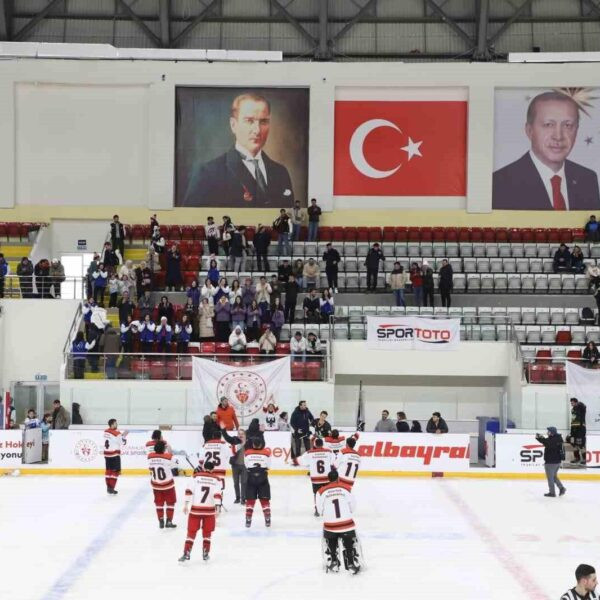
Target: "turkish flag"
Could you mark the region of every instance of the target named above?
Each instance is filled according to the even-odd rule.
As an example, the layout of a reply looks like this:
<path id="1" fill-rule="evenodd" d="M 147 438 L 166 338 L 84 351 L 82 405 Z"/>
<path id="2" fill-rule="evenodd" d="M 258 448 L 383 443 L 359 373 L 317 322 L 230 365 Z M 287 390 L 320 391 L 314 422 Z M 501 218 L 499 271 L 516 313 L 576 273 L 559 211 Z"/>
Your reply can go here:
<path id="1" fill-rule="evenodd" d="M 334 195 L 343 196 L 466 196 L 467 101 L 397 101 L 337 100 L 335 105 L 334 176 Z"/>

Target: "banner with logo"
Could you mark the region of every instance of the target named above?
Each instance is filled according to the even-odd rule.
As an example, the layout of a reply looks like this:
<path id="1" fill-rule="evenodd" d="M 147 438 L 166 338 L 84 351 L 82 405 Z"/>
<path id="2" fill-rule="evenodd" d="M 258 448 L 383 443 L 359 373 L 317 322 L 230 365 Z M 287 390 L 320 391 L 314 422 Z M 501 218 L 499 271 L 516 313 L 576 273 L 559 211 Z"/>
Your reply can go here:
<path id="1" fill-rule="evenodd" d="M 572 362 L 566 361 L 566 374 L 567 394 L 568 398 L 574 397 L 585 404 L 587 408 L 586 415 L 586 424 L 588 431 L 600 430 L 600 370 L 596 369 L 589 369 L 579 366 Z"/>
<path id="2" fill-rule="evenodd" d="M 460 343 L 460 319 L 431 319 L 419 317 L 375 317 L 367 316 L 367 344 L 371 349 L 382 350 L 413 350 L 442 351 L 457 350 Z"/>
<path id="3" fill-rule="evenodd" d="M 434 196 L 464 197 L 466 193 L 466 173 L 468 88 L 339 87 L 335 94 L 334 154 L 334 196 Z"/>
<path id="4" fill-rule="evenodd" d="M 254 415 L 270 402 L 277 402 L 280 390 L 291 384 L 291 365 L 290 356 L 250 366 L 238 366 L 196 357 L 193 357 L 193 372 L 192 379 L 194 387 L 200 391 L 200 403 L 207 414 L 214 409 L 221 397 L 226 397 L 234 409 L 239 419 L 250 417 Z"/>
<path id="5" fill-rule="evenodd" d="M 14 468 L 22 466 L 23 438 L 23 432 L 20 430 L 2 430 L 0 433 L 0 468 Z"/>

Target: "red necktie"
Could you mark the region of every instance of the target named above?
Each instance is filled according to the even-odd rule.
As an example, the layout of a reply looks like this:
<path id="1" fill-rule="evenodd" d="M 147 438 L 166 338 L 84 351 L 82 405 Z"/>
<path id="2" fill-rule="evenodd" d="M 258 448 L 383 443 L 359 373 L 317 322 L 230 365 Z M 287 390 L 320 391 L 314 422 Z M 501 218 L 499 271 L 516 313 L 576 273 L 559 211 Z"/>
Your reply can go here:
<path id="1" fill-rule="evenodd" d="M 554 210 L 561 211 L 566 210 L 566 203 L 564 198 L 561 192 L 561 176 L 556 175 L 551 178 L 552 192 L 552 201 Z"/>

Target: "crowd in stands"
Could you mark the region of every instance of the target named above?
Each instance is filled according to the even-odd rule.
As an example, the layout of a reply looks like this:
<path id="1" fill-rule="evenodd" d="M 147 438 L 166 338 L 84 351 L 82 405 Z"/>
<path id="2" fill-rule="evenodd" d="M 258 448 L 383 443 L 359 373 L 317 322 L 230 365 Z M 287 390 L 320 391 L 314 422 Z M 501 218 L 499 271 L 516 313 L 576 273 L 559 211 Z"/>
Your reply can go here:
<path id="1" fill-rule="evenodd" d="M 415 433 L 423 433 L 421 424 L 418 420 L 414 420 L 409 425 L 405 412 L 400 411 L 396 413 L 397 417 L 395 422 L 391 419 L 389 411 L 384 409 L 381 414 L 381 418 L 376 424 L 374 428 L 375 432 L 391 433 L 393 432 L 406 433 L 410 432 Z M 439 412 L 434 412 L 427 423 L 426 428 L 427 433 L 439 434 L 448 433 L 448 425 Z"/>

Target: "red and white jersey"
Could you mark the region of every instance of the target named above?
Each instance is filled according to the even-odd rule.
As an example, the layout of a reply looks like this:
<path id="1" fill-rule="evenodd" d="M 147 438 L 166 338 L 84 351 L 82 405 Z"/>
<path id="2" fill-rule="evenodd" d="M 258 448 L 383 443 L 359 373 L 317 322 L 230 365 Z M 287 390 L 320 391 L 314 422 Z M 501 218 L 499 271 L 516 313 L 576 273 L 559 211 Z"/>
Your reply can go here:
<path id="1" fill-rule="evenodd" d="M 104 458 L 110 458 L 120 456 L 121 452 L 121 448 L 126 442 L 121 432 L 115 429 L 109 429 L 104 430 Z"/>
<path id="2" fill-rule="evenodd" d="M 154 490 L 161 491 L 171 489 L 175 487 L 175 482 L 172 473 L 172 469 L 178 466 L 171 453 L 166 453 L 160 454 L 152 451 L 148 456 L 149 469 L 151 478 L 151 485 Z"/>
<path id="3" fill-rule="evenodd" d="M 310 476 L 312 484 L 324 484 L 328 482 L 328 475 L 331 470 L 334 463 L 335 455 L 330 449 L 322 447 L 324 448 L 312 448 L 302 455 L 300 459 L 301 463 L 309 467 Z"/>
<path id="4" fill-rule="evenodd" d="M 220 439 L 208 440 L 203 447 L 200 458 L 202 464 L 207 461 L 213 462 L 214 468 L 213 473 L 220 477 L 225 477 L 227 465 L 229 459 L 232 455 L 231 448 L 226 442 Z"/>
<path id="5" fill-rule="evenodd" d="M 210 516 L 216 513 L 215 506 L 221 502 L 222 496 L 222 490 L 221 479 L 213 472 L 200 471 L 194 475 L 191 484 L 186 490 L 185 494 L 186 498 L 186 502 L 192 502 L 190 514 L 196 516 Z"/>
<path id="6" fill-rule="evenodd" d="M 244 459 L 245 465 L 248 470 L 253 469 L 258 469 L 269 470 L 271 463 L 271 450 L 267 447 L 262 449 L 247 449 L 244 454 Z"/>
<path id="7" fill-rule="evenodd" d="M 324 443 L 324 447 L 329 449 L 336 454 L 343 449 L 346 445 L 346 436 L 341 436 L 334 438 L 329 436 L 324 438 L 323 439 Z"/>
<path id="8" fill-rule="evenodd" d="M 146 450 L 147 454 L 154 452 L 154 447 L 156 444 L 157 440 L 149 440 L 145 445 Z M 173 451 L 167 441 L 163 439 L 163 440 L 160 441 L 164 441 L 166 445 L 166 450 L 171 453 Z"/>
<path id="9" fill-rule="evenodd" d="M 316 504 L 318 512 L 324 517 L 324 530 L 337 533 L 347 532 L 355 529 L 355 525 L 352 515 L 356 506 L 354 497 L 351 493 L 350 489 L 344 484 L 338 482 L 334 482 L 320 488 L 316 496 Z"/>
<path id="10" fill-rule="evenodd" d="M 361 461 L 361 457 L 359 453 L 352 448 L 346 447 L 337 455 L 336 463 L 335 466 L 339 474 L 339 481 L 351 487 L 355 482 Z"/>

